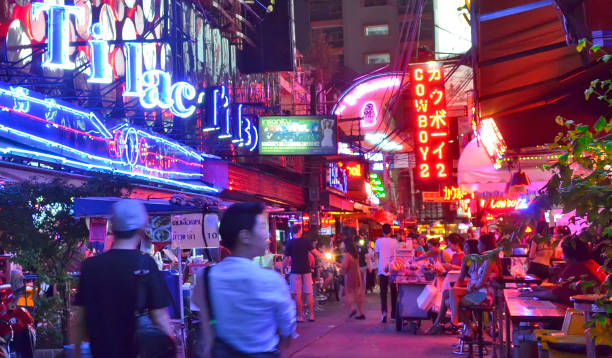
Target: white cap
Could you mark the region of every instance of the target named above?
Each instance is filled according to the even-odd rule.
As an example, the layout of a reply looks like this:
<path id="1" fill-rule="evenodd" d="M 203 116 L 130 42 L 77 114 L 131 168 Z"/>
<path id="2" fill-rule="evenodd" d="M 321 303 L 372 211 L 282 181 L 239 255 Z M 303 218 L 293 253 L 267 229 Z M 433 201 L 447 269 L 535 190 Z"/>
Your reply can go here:
<path id="1" fill-rule="evenodd" d="M 148 221 L 148 215 L 145 206 L 141 201 L 132 199 L 123 199 L 113 204 L 111 211 L 111 222 L 113 231 L 120 231 L 118 232 L 130 231 L 140 229 L 145 227 Z"/>

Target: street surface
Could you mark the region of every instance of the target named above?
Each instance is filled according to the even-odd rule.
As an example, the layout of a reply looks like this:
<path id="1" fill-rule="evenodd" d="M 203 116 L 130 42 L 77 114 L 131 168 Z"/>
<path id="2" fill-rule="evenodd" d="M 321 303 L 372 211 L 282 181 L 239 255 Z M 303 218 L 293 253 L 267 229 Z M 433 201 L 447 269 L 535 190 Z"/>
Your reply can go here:
<path id="1" fill-rule="evenodd" d="M 347 307 L 340 302 L 327 303 L 322 306 L 325 311 L 319 312 L 315 322 L 298 323 L 298 338 L 294 340 L 288 350 L 283 354 L 283 358 L 293 357 L 298 358 L 339 357 L 356 358 L 365 357 L 419 357 L 423 358 L 452 357 L 453 344 L 457 343 L 457 338 L 451 335 L 437 336 L 427 336 L 423 333 L 430 327 L 431 321 L 424 321 L 418 335 L 413 335 L 405 331 L 401 332 L 395 331 L 395 322 L 380 323 L 380 304 L 378 294 L 368 294 L 366 298 L 365 321 L 359 321 L 348 317 L 349 311 Z"/>

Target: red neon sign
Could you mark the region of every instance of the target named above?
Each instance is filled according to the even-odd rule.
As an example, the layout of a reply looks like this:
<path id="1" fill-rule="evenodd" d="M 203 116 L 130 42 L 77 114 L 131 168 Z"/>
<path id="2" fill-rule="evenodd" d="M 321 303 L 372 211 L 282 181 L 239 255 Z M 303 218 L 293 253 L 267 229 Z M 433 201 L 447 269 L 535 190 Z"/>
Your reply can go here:
<path id="1" fill-rule="evenodd" d="M 449 118 L 447 118 L 443 73 L 441 68 L 434 63 L 410 65 L 412 104 L 412 111 L 416 120 L 416 147 L 417 175 L 419 179 L 426 181 L 446 181 L 451 175 L 452 168 L 448 145 L 449 129 Z"/>
<path id="2" fill-rule="evenodd" d="M 361 177 L 362 175 L 362 171 L 361 164 L 356 164 L 352 166 L 347 165 L 346 168 L 349 175 L 350 176 L 357 177 Z"/>

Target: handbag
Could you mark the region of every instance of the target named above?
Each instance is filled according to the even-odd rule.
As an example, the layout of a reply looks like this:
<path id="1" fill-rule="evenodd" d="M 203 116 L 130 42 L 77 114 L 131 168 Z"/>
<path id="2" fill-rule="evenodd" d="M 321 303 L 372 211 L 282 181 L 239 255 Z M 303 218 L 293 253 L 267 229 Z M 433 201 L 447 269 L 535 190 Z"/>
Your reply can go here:
<path id="1" fill-rule="evenodd" d="M 244 353 L 235 348 L 230 344 L 215 335 L 212 351 L 212 357 L 215 358 L 280 358 L 280 352 L 278 351 L 273 352 L 251 353 Z M 203 271 L 203 284 L 204 296 L 206 303 L 209 321 L 209 324 L 213 327 L 212 332 L 214 332 L 215 321 L 210 298 L 209 273 L 212 266 L 207 266 Z"/>
<path id="2" fill-rule="evenodd" d="M 424 311 L 429 311 L 434 305 L 437 299 L 440 295 L 440 290 L 436 286 L 432 284 L 427 284 L 417 298 L 417 304 L 420 309 Z"/>
<path id="3" fill-rule="evenodd" d="M 136 316 L 136 329 L 134 337 L 134 346 L 140 358 L 172 358 L 176 357 L 176 347 L 172 338 L 150 320 L 149 311 L 146 307 L 147 289 L 146 281 L 150 278 L 149 271 L 146 267 L 144 254 L 139 255 L 138 270 L 134 272 L 137 279 L 137 296 L 135 316 Z"/>

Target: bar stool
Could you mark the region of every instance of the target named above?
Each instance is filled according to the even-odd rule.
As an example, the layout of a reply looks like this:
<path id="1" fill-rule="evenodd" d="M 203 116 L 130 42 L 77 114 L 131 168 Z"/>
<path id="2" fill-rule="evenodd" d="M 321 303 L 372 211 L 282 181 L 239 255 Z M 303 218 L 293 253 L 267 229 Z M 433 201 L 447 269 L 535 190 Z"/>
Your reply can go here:
<path id="1" fill-rule="evenodd" d="M 464 308 L 471 311 L 475 322 L 477 323 L 477 328 L 476 335 L 473 339 L 469 340 L 460 339 L 457 350 L 453 351 L 453 354 L 464 355 L 462 354 L 467 354 L 471 357 L 474 353 L 474 345 L 478 346 L 478 357 L 483 358 L 485 354 L 488 354 L 487 346 L 493 346 L 493 342 L 491 341 L 484 340 L 484 325 L 483 320 L 485 312 L 489 313 L 493 313 L 495 309 L 492 305 L 471 305 Z M 465 346 L 468 345 L 468 352 L 465 352 Z M 493 332 L 494 336 L 497 332 Z M 492 315 L 494 320 L 496 318 Z"/>

